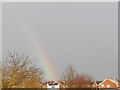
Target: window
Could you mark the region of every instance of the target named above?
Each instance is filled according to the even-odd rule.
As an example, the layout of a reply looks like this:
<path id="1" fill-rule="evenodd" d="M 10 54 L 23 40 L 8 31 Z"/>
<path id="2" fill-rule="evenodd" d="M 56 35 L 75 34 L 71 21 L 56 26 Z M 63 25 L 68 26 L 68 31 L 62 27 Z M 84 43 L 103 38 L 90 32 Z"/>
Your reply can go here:
<path id="1" fill-rule="evenodd" d="M 107 85 L 107 88 L 110 88 L 110 85 Z"/>
<path id="2" fill-rule="evenodd" d="M 104 84 L 101 84 L 101 87 L 104 87 Z"/>
<path id="3" fill-rule="evenodd" d="M 51 83 L 49 83 L 49 86 L 54 85 Z"/>
<path id="4" fill-rule="evenodd" d="M 54 83 L 54 85 L 58 85 L 58 83 Z"/>

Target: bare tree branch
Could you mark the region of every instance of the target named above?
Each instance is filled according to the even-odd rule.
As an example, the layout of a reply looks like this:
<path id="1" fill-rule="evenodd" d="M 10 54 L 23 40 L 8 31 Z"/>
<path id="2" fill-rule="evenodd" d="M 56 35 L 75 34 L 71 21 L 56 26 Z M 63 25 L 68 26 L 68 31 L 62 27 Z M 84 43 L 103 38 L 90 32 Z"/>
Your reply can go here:
<path id="1" fill-rule="evenodd" d="M 22 55 L 18 54 L 15 50 L 13 53 L 9 52 L 8 51 L 8 55 L 4 58 L 2 59 L 4 59 L 3 62 L 2 74 L 3 78 L 3 87 L 6 88 L 24 88 L 22 87 L 27 88 L 37 88 L 41 87 L 40 85 L 43 81 L 44 80 L 43 77 L 43 71 L 39 68 L 36 67 L 34 62 L 33 65 L 29 63 L 33 62 L 32 61 L 32 59 L 31 59 L 27 56 L 23 54 Z"/>

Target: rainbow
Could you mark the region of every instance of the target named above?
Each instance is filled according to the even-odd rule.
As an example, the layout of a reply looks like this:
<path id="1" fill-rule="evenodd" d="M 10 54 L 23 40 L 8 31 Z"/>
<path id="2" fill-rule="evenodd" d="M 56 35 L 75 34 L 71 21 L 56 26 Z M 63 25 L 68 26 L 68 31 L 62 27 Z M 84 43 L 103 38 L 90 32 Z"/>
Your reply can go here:
<path id="1" fill-rule="evenodd" d="M 48 80 L 56 80 L 57 79 L 55 71 L 53 65 L 51 64 L 46 52 L 45 51 L 42 45 L 38 40 L 34 33 L 33 32 L 29 32 L 29 33 L 31 37 L 31 39 L 34 45 L 35 46 L 39 56 L 40 63 L 42 63 L 44 67 L 43 67 L 48 77 L 47 76 Z"/>
<path id="2" fill-rule="evenodd" d="M 27 21 L 25 17 L 26 16 L 21 15 L 20 19 L 19 17 L 19 22 L 20 20 L 22 24 L 24 29 L 25 29 L 26 33 L 29 34 L 30 40 L 31 38 L 32 43 L 34 46 L 38 54 L 38 57 L 40 62 L 43 66 L 43 68 L 47 77 L 46 76 L 46 80 L 50 80 L 48 81 L 53 80 L 57 80 L 57 75 L 56 75 L 54 67 L 53 68 L 54 64 L 53 66 L 51 62 L 50 64 L 50 61 L 47 55 L 47 54 L 44 49 L 42 45 L 33 31 L 32 27 L 33 26 L 29 24 L 31 23 L 27 22 Z"/>

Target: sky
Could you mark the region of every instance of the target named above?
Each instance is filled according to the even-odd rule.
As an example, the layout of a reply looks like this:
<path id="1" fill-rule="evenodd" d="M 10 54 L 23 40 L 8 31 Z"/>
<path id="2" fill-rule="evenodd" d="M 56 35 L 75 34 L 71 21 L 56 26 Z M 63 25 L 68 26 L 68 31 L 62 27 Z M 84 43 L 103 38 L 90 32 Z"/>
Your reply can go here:
<path id="1" fill-rule="evenodd" d="M 108 77 L 118 78 L 118 28 L 117 24 L 118 20 L 117 15 L 117 3 L 87 3 L 71 3 L 67 2 L 65 3 L 61 2 L 51 3 L 53 2 L 47 3 L 42 3 L 3 3 L 2 8 L 2 41 L 3 57 L 6 55 L 8 50 L 12 51 L 16 50 L 21 53 L 24 53 L 28 55 L 32 58 L 34 58 L 38 61 L 37 65 L 41 67 L 44 70 L 46 67 L 50 72 L 52 68 L 58 78 L 65 70 L 66 66 L 70 64 L 73 65 L 77 72 L 82 73 L 87 73 L 94 77 L 94 79 L 98 80 L 102 80 Z M 50 63 L 51 68 L 43 61 L 45 60 Z M 45 58 L 47 59 L 42 59 L 41 57 Z"/>
<path id="2" fill-rule="evenodd" d="M 119 0 L 16 0 L 18 1 L 14 0 L 1 0 L 1 2 L 119 2 Z"/>

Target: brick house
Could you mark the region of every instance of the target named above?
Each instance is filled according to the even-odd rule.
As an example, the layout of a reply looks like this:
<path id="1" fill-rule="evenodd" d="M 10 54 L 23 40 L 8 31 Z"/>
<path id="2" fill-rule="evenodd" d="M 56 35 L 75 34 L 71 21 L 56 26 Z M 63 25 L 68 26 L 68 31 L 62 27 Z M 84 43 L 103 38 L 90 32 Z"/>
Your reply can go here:
<path id="1" fill-rule="evenodd" d="M 66 87 L 64 83 L 60 81 L 51 81 L 47 82 L 46 86 L 47 84 L 47 88 L 65 88 Z"/>
<path id="2" fill-rule="evenodd" d="M 93 87 L 95 88 L 99 88 L 99 84 L 103 81 L 97 81 L 93 83 Z"/>
<path id="3" fill-rule="evenodd" d="M 110 78 L 107 78 L 97 86 L 100 88 L 118 88 L 119 86 L 118 81 L 114 79 Z"/>
<path id="4" fill-rule="evenodd" d="M 96 82 L 91 82 L 90 84 L 90 88 L 99 88 L 99 84 L 103 81 L 94 81 Z"/>
<path id="5" fill-rule="evenodd" d="M 99 81 L 91 82 L 90 84 L 90 88 L 119 88 L 120 85 L 119 84 L 120 81 L 115 79 L 109 78 L 107 78 L 103 81 Z"/>

